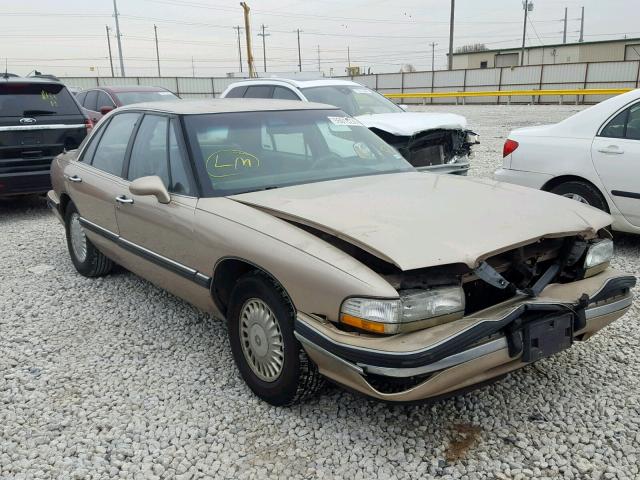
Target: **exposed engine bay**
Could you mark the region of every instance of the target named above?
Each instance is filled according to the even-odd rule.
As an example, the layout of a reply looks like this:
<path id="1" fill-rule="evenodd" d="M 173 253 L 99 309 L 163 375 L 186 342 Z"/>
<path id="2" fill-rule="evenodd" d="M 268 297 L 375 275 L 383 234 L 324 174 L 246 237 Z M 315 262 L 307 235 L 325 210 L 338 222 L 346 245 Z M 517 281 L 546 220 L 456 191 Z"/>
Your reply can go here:
<path id="1" fill-rule="evenodd" d="M 410 136 L 395 135 L 376 128 L 370 129 L 388 143 L 396 148 L 401 154 L 406 159 L 416 168 L 455 163 L 459 160 L 470 156 L 472 152 L 472 146 L 479 143 L 477 134 L 468 130 L 438 129 L 422 131 Z"/>

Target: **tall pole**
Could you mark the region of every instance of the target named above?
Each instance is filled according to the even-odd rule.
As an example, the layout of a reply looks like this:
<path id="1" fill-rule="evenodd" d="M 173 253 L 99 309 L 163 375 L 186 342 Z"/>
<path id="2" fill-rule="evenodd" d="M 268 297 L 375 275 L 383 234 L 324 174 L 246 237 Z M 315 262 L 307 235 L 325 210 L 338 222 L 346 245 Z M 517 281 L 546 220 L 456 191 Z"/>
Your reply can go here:
<path id="1" fill-rule="evenodd" d="M 529 0 L 525 0 L 523 1 L 524 11 L 524 15 L 523 32 L 522 43 L 521 54 L 520 65 L 523 66 L 524 64 L 525 45 L 526 39 L 527 16 L 528 12 Z"/>
<path id="2" fill-rule="evenodd" d="M 154 23 L 154 27 L 155 43 L 156 49 L 157 63 L 158 77 L 161 77 L 160 62 L 159 53 L 158 40 L 157 31 L 157 27 Z"/>
<path id="3" fill-rule="evenodd" d="M 454 22 L 455 4 L 455 0 L 451 0 L 450 19 L 449 45 L 448 64 L 448 70 L 452 70 L 453 62 L 453 50 L 454 28 Z"/>
<path id="4" fill-rule="evenodd" d="M 246 45 L 247 53 L 247 60 L 249 72 L 249 77 L 252 78 L 256 77 L 253 58 L 251 38 L 250 19 L 249 12 L 250 14 L 250 8 L 246 2 L 240 2 L 241 7 L 242 6 L 244 14 L 245 30 Z"/>
<path id="5" fill-rule="evenodd" d="M 320 47 L 321 46 L 317 45 L 317 53 L 318 67 L 318 71 L 321 72 L 321 66 L 320 51 Z"/>
<path id="6" fill-rule="evenodd" d="M 432 66 L 431 70 L 432 72 L 436 69 L 434 68 L 435 62 L 435 46 L 439 45 L 438 44 L 434 42 L 433 42 L 430 44 L 432 48 Z"/>
<path id="7" fill-rule="evenodd" d="M 583 42 L 584 30 L 584 7 L 585 6 L 581 7 L 581 16 L 580 33 L 579 42 Z"/>
<path id="8" fill-rule="evenodd" d="M 192 71 L 192 75 L 195 79 L 195 71 L 194 58 L 192 55 L 191 59 Z"/>
<path id="9" fill-rule="evenodd" d="M 563 44 L 566 44 L 567 30 L 567 21 L 568 9 L 569 8 L 565 7 L 564 19 L 563 38 Z"/>
<path id="10" fill-rule="evenodd" d="M 112 54 L 110 39 L 110 29 L 108 25 L 105 26 L 107 35 L 108 49 L 109 57 L 111 72 L 111 76 L 114 77 L 114 72 Z"/>
<path id="11" fill-rule="evenodd" d="M 300 73 L 302 71 L 301 56 L 300 37 L 300 29 L 297 29 L 297 34 L 298 54 L 298 61 L 299 69 Z"/>
<path id="12" fill-rule="evenodd" d="M 116 0 L 113 0 L 114 12 L 115 21 L 116 29 L 116 34 L 119 54 L 120 64 L 120 72 L 122 77 L 124 77 L 125 73 L 123 57 L 121 41 L 121 35 L 119 25 L 119 14 L 117 8 Z"/>
<path id="13" fill-rule="evenodd" d="M 347 46 L 347 50 L 348 64 L 349 70 L 351 69 L 350 52 L 350 46 Z"/>
<path id="14" fill-rule="evenodd" d="M 265 37 L 271 35 L 265 33 L 265 29 L 268 28 L 263 23 L 261 26 L 262 33 L 257 34 L 262 37 L 263 51 L 263 64 L 264 72 L 267 72 L 266 61 L 266 52 L 265 41 Z"/>
<path id="15" fill-rule="evenodd" d="M 232 27 L 237 30 L 238 51 L 239 53 L 239 63 L 240 73 L 244 72 L 243 71 L 242 60 L 242 53 L 241 44 L 240 31 L 241 27 L 239 26 L 235 26 L 237 27 Z"/>

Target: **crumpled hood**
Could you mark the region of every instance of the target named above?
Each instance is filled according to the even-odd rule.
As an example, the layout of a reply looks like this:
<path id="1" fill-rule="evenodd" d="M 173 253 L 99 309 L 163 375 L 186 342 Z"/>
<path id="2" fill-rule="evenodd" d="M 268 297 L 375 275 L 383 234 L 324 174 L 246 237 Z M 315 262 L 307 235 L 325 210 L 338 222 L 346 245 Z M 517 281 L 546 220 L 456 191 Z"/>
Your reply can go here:
<path id="1" fill-rule="evenodd" d="M 562 236 L 585 232 L 592 233 L 612 223 L 609 215 L 596 209 L 565 198 L 541 191 L 493 181 L 424 173 L 408 172 L 334 180 L 235 195 L 228 198 L 260 209 L 284 219 L 308 225 L 341 238 L 405 270 L 462 262 L 474 269 L 482 258 L 534 241 L 545 236 Z"/>
<path id="2" fill-rule="evenodd" d="M 437 129 L 456 130 L 467 128 L 467 122 L 465 117 L 459 115 L 448 113 L 412 112 L 400 112 L 394 113 L 363 115 L 355 117 L 368 128 L 376 128 L 395 135 L 410 136 L 424 131 Z"/>

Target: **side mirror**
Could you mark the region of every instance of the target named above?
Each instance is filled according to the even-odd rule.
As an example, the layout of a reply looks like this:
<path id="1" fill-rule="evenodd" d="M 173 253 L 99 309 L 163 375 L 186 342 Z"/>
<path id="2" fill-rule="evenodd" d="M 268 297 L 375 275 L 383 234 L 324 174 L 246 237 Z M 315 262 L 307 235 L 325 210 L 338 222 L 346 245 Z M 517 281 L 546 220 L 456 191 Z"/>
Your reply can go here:
<path id="1" fill-rule="evenodd" d="M 99 110 L 102 115 L 105 115 L 114 109 L 114 107 L 110 106 L 103 106 L 99 108 Z"/>
<path id="2" fill-rule="evenodd" d="M 131 182 L 129 186 L 129 191 L 134 195 L 147 196 L 152 195 L 156 197 L 159 203 L 168 204 L 171 199 L 168 191 L 161 178 L 157 176 L 147 176 L 145 177 L 141 177 Z"/>

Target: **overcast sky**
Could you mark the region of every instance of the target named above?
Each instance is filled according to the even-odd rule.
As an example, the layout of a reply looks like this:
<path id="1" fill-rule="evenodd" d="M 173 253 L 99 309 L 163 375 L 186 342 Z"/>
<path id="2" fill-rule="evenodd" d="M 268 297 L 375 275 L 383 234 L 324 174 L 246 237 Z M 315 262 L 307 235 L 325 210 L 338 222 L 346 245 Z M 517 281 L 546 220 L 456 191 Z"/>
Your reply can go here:
<path id="1" fill-rule="evenodd" d="M 347 46 L 350 51 L 351 64 L 370 69 L 374 73 L 399 71 L 402 64 L 411 64 L 419 70 L 431 69 L 431 43 L 435 41 L 435 69 L 446 67 L 450 5 L 450 0 L 324 0 L 320 1 L 270 0 L 250 0 L 253 50 L 257 70 L 263 71 L 262 37 L 257 36 L 263 23 L 266 27 L 267 71 L 272 72 L 290 72 L 298 69 L 296 29 L 300 29 L 303 71 L 318 71 L 318 47 L 320 54 L 320 68 L 326 73 L 343 74 L 347 63 Z M 239 70 L 236 25 L 243 25 L 242 9 L 237 0 L 118 0 L 126 75 L 157 76 L 153 25 L 157 24 L 162 75 L 177 76 L 220 76 Z M 112 0 L 23 0 L 19 2 L 0 0 L 0 59 L 7 59 L 9 71 L 24 75 L 33 69 L 58 75 L 89 76 L 110 74 L 105 24 L 113 29 L 111 40 L 116 75 L 120 74 Z M 534 8 L 527 26 L 527 45 L 558 44 L 562 39 L 562 21 L 565 6 L 569 8 L 568 41 L 578 41 L 580 6 L 585 6 L 585 41 L 640 36 L 638 0 L 534 0 Z M 513 47 L 521 44 L 523 13 L 522 0 L 456 0 L 454 47 L 472 43 L 484 43 L 490 48 Z M 242 30 L 243 59 L 246 60 L 244 34 Z"/>

